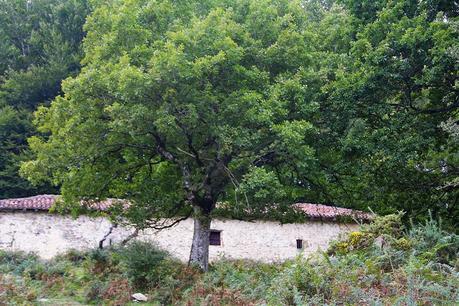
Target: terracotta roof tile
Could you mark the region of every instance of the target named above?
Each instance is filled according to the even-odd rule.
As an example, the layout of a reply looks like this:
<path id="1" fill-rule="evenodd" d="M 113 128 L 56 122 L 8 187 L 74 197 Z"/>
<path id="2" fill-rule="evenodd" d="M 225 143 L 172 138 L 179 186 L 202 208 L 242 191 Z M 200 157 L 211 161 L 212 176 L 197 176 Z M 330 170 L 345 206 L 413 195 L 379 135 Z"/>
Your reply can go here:
<path id="1" fill-rule="evenodd" d="M 25 198 L 7 199 L 0 200 L 0 209 L 17 210 L 49 210 L 52 205 L 54 204 L 57 197 L 56 195 L 38 195 L 34 196 Z"/>
<path id="2" fill-rule="evenodd" d="M 0 210 L 41 210 L 48 211 L 56 201 L 59 196 L 55 195 L 38 195 L 36 196 L 28 197 L 24 198 L 6 199 L 0 200 Z M 106 210 L 115 203 L 116 199 L 108 199 L 98 202 L 92 201 L 82 202 L 90 208 L 97 210 L 104 211 Z"/>
<path id="3" fill-rule="evenodd" d="M 296 203 L 295 206 L 298 209 L 302 211 L 308 216 L 314 218 L 334 219 L 338 217 L 349 217 L 358 219 L 363 220 L 369 220 L 373 219 L 373 215 L 362 211 L 345 208 L 338 207 L 325 205 L 321 204 L 303 203 Z"/>
<path id="4" fill-rule="evenodd" d="M 349 217 L 364 220 L 369 220 L 373 219 L 373 215 L 371 214 L 356 210 L 325 205 L 321 204 L 301 203 L 296 203 L 295 207 L 305 213 L 309 217 L 314 218 L 329 219 L 333 220 L 339 217 Z M 39 195 L 25 198 L 6 199 L 0 200 L 0 210 L 39 210 L 48 211 L 56 201 L 58 197 L 57 195 Z M 108 199 L 99 202 L 89 201 L 84 204 L 93 209 L 103 211 L 108 209 L 115 202 L 121 200 L 113 199 Z"/>

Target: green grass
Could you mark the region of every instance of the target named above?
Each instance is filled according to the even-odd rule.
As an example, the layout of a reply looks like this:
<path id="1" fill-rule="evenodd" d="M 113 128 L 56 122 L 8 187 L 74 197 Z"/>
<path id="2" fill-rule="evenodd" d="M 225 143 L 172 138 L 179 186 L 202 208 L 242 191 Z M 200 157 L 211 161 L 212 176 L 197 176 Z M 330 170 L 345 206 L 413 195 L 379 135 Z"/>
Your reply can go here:
<path id="1" fill-rule="evenodd" d="M 164 252 L 147 243 L 136 242 L 124 248 L 113 248 L 109 250 L 95 250 L 84 253 L 73 251 L 49 261 L 43 261 L 32 254 L 0 252 L 0 305 L 139 305 L 130 300 L 131 293 L 140 292 L 148 295 L 151 302 L 144 305 L 341 305 L 365 304 L 370 305 L 455 305 L 459 303 L 459 239 L 457 235 L 444 233 L 435 220 L 406 230 L 401 224 L 399 215 L 391 215 L 377 220 L 333 243 L 328 253 L 317 253 L 308 258 L 299 258 L 280 264 L 266 264 L 248 261 L 234 261 L 222 260 L 212 264 L 209 272 L 204 274 L 179 262 Z"/>

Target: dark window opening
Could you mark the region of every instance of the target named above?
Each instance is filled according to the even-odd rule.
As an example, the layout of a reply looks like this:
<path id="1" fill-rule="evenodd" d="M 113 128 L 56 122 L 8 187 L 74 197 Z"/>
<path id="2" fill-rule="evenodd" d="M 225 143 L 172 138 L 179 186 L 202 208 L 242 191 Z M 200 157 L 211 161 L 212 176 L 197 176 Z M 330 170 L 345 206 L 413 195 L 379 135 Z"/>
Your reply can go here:
<path id="1" fill-rule="evenodd" d="M 221 231 L 215 230 L 211 230 L 210 233 L 209 239 L 210 245 L 221 245 Z"/>
<path id="2" fill-rule="evenodd" d="M 296 242 L 297 249 L 303 249 L 303 240 L 301 239 L 297 239 Z"/>

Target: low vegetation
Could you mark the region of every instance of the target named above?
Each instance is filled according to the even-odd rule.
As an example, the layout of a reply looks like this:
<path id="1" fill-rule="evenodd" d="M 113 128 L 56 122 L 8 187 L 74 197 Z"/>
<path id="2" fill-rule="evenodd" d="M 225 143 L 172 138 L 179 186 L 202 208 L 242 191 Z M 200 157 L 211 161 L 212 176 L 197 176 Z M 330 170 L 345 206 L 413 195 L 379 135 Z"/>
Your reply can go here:
<path id="1" fill-rule="evenodd" d="M 245 261 L 231 261 L 223 259 L 212 264 L 208 273 L 202 273 L 181 263 L 166 253 L 145 242 L 134 242 L 123 248 L 119 247 L 106 250 L 94 250 L 83 253 L 74 251 L 44 262 L 32 254 L 0 252 L 0 304 L 23 305 L 77 305 L 84 304 L 125 305 L 131 303 L 131 294 L 140 291 L 149 297 L 149 305 L 174 304 L 197 305 L 315 305 L 329 304 L 390 305 L 451 305 L 459 303 L 459 236 L 442 231 L 439 223 L 433 220 L 406 230 L 400 221 L 401 214 L 378 218 L 372 223 L 334 242 L 326 253 L 318 252 L 307 258 L 300 257 L 284 263 L 268 264 Z"/>

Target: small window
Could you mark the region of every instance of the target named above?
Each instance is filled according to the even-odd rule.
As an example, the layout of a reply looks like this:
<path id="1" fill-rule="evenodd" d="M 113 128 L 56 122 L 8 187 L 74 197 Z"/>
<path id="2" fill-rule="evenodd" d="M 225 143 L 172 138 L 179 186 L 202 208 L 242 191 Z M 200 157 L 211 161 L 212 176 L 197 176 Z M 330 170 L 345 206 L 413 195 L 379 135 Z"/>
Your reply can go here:
<path id="1" fill-rule="evenodd" d="M 303 249 L 303 240 L 301 239 L 297 239 L 296 242 L 297 249 Z"/>
<path id="2" fill-rule="evenodd" d="M 211 230 L 209 239 L 210 245 L 221 245 L 221 231 L 215 230 Z"/>

